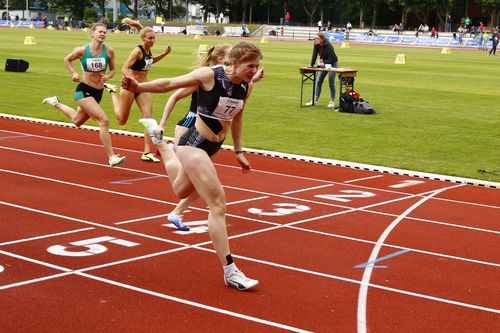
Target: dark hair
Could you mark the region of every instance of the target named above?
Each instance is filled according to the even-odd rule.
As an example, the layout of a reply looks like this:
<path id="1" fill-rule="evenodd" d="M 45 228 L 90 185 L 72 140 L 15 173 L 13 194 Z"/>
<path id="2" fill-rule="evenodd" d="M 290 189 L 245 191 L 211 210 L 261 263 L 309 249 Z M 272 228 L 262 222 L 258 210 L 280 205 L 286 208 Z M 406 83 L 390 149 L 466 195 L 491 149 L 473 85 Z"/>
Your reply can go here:
<path id="1" fill-rule="evenodd" d="M 321 45 L 325 45 L 327 42 L 327 40 L 323 32 L 319 32 L 317 35 L 321 40 Z"/>

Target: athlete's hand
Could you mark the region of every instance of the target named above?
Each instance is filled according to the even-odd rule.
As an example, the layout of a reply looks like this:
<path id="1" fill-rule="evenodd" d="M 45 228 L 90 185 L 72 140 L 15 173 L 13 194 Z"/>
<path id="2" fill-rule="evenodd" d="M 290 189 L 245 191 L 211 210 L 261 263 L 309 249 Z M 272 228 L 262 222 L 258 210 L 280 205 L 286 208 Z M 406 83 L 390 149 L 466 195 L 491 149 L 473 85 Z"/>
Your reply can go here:
<path id="1" fill-rule="evenodd" d="M 164 54 L 167 55 L 171 52 L 171 46 L 169 45 L 168 44 L 165 48 Z"/>
<path id="2" fill-rule="evenodd" d="M 264 78 L 264 68 L 260 68 L 253 77 L 252 79 L 252 83 L 253 81 L 254 83 L 259 81 Z"/>
<path id="3" fill-rule="evenodd" d="M 78 73 L 74 73 L 72 76 L 72 81 L 75 82 L 80 82 L 79 74 Z"/>
<path id="4" fill-rule="evenodd" d="M 101 76 L 101 83 L 103 83 L 103 85 L 106 81 L 110 80 L 109 79 L 108 75 L 104 74 Z"/>
<path id="5" fill-rule="evenodd" d="M 242 169 L 242 172 L 243 174 L 248 173 L 251 171 L 251 166 L 249 162 L 244 155 L 245 154 L 236 154 L 236 159 L 240 165 Z"/>
<path id="6" fill-rule="evenodd" d="M 139 86 L 139 82 L 134 78 L 130 76 L 124 75 L 121 79 L 121 87 L 125 89 L 133 92 L 137 91 L 137 90 Z"/>

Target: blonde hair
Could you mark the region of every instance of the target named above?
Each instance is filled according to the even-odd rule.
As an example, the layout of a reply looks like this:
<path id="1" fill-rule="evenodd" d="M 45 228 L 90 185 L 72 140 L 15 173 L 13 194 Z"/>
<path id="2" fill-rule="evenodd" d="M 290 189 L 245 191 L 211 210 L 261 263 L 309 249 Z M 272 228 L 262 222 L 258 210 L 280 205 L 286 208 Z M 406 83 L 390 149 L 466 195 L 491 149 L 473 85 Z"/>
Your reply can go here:
<path id="1" fill-rule="evenodd" d="M 135 21 L 129 18 L 126 18 L 122 19 L 122 24 L 125 24 L 132 28 L 134 28 L 138 31 L 139 31 L 144 28 L 143 27 L 141 23 L 137 21 Z"/>
<path id="2" fill-rule="evenodd" d="M 140 35 L 141 39 L 145 37 L 147 33 L 153 32 L 154 34 L 154 32 L 153 28 L 149 27 L 146 27 L 140 30 Z"/>
<path id="3" fill-rule="evenodd" d="M 107 28 L 106 24 L 105 24 L 101 22 L 95 22 L 97 23 L 93 23 L 90 27 L 90 31 L 93 32 L 100 26 L 105 28 L 106 30 Z"/>
<path id="4" fill-rule="evenodd" d="M 259 48 L 255 45 L 251 43 L 242 41 L 233 46 L 230 52 L 229 57 L 229 61 L 234 59 L 241 63 L 249 61 L 256 59 L 262 59 L 263 56 Z"/>
<path id="5" fill-rule="evenodd" d="M 223 43 L 225 44 L 220 44 L 210 48 L 205 56 L 200 60 L 199 67 L 207 66 L 211 66 L 218 65 L 219 63 L 218 58 L 220 57 L 225 58 L 227 50 L 231 48 L 232 46 L 227 43 Z"/>

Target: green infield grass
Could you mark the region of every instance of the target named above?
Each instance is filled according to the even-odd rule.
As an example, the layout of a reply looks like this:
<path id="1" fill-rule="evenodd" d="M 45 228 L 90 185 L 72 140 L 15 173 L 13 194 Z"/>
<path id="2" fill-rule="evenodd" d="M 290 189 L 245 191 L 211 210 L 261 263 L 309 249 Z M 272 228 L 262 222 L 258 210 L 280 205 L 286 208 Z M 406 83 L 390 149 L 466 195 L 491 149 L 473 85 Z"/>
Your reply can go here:
<path id="1" fill-rule="evenodd" d="M 451 54 L 441 54 L 441 48 L 406 48 L 351 44 L 349 48 L 340 48 L 340 44 L 334 44 L 340 62 L 338 66 L 358 69 L 355 88 L 378 112 L 374 115 L 363 115 L 339 113 L 326 108 L 329 97 L 328 82 L 324 82 L 319 106 L 299 107 L 301 80 L 298 67 L 310 65 L 312 42 L 280 41 L 269 37 L 269 43 L 260 43 L 260 39 L 251 40 L 259 45 L 264 55 L 265 79 L 257 84 L 245 110 L 244 147 L 362 163 L 499 182 L 500 176 L 486 173 L 478 173 L 478 169 L 500 170 L 500 116 L 499 97 L 500 57 L 489 57 L 485 51 L 452 49 Z M 26 73 L 7 72 L 0 70 L 1 105 L 0 112 L 59 121 L 68 121 L 60 111 L 40 103 L 44 97 L 58 95 L 64 103 L 74 107 L 73 94 L 75 86 L 63 63 L 63 58 L 75 47 L 88 42 L 88 32 L 0 28 L 0 61 L 3 67 L 7 58 L 21 58 L 31 63 Z M 186 73 L 196 66 L 196 51 L 200 44 L 212 45 L 224 42 L 235 44 L 240 39 L 208 37 L 196 40 L 191 36 L 157 36 L 153 54 L 161 52 L 167 43 L 172 46 L 172 53 L 152 67 L 148 79 L 174 76 Z M 141 42 L 138 35 L 108 33 L 107 42 L 116 51 L 117 74 L 110 83 L 119 84 L 121 66 L 133 47 Z M 110 97 L 106 93 L 101 104 L 111 118 L 111 128 L 142 132 L 137 120 L 142 116 L 134 103 L 127 125 L 119 126 L 113 116 Z M 189 99 L 179 102 L 167 124 L 167 135 L 172 137 L 175 124 L 186 113 Z M 153 101 L 155 118 L 160 119 L 168 94 L 155 94 Z M 396 54 L 406 54 L 407 64 L 395 64 Z M 34 36 L 38 45 L 24 45 L 25 36 Z M 304 97 L 308 102 L 312 87 L 306 85 Z M 229 136 L 225 144 L 232 144 Z M 79 68 L 78 62 L 74 62 L 75 68 Z"/>

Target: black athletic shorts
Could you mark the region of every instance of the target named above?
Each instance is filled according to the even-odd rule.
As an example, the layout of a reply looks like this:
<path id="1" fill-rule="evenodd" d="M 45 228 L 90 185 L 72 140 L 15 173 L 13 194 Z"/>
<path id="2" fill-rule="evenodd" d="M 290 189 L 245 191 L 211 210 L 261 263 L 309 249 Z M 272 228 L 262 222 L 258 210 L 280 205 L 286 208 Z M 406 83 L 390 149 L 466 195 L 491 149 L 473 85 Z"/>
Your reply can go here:
<path id="1" fill-rule="evenodd" d="M 214 142 L 207 140 L 196 130 L 195 126 L 192 126 L 179 140 L 178 146 L 189 146 L 198 148 L 203 150 L 210 156 L 215 155 L 221 147 L 224 141 L 218 142 Z"/>
<path id="2" fill-rule="evenodd" d="M 90 86 L 82 82 L 80 83 L 79 83 L 75 91 L 74 96 L 74 100 L 77 101 L 81 99 L 89 97 L 93 97 L 97 102 L 98 103 L 101 101 L 103 92 L 104 89 L 97 89 Z"/>

